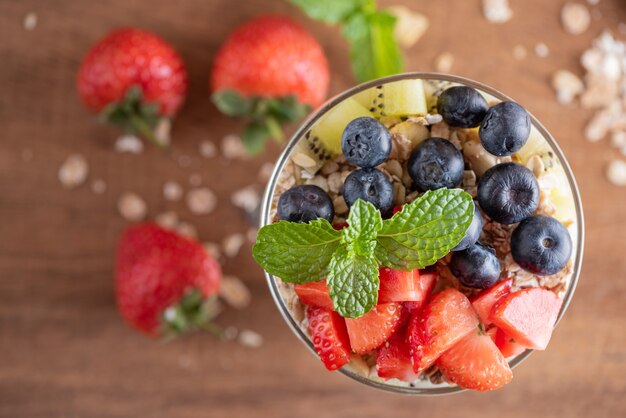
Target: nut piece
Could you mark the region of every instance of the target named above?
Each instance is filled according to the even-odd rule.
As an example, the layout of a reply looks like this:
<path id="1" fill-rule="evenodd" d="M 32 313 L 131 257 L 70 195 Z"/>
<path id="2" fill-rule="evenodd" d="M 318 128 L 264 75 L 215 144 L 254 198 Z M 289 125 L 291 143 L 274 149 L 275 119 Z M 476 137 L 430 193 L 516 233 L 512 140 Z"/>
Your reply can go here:
<path id="1" fill-rule="evenodd" d="M 402 48 L 408 48 L 414 45 L 423 35 L 428 28 L 429 24 L 429 21 L 427 17 L 419 13 L 415 12 L 404 6 L 393 6 L 386 9 L 397 18 L 394 30 L 394 36 Z"/>
<path id="2" fill-rule="evenodd" d="M 579 3 L 567 2 L 561 10 L 561 21 L 565 30 L 569 33 L 574 35 L 581 34 L 589 28 L 591 21 L 590 14 L 587 7 Z"/>
<path id="3" fill-rule="evenodd" d="M 209 188 L 203 187 L 201 188 L 193 189 L 188 192 L 186 198 L 186 202 L 188 207 L 193 214 L 204 215 L 211 213 L 215 208 L 217 203 L 217 199 L 214 193 Z"/>
<path id="4" fill-rule="evenodd" d="M 166 181 L 163 186 L 163 195 L 166 200 L 171 201 L 178 201 L 182 198 L 183 194 L 183 190 L 182 186 L 178 183 L 174 181 Z"/>
<path id="5" fill-rule="evenodd" d="M 117 204 L 118 210 L 124 219 L 134 222 L 144 219 L 147 213 L 147 206 L 144 200 L 136 194 L 132 192 L 125 192 L 120 197 Z"/>
<path id="6" fill-rule="evenodd" d="M 238 336 L 238 342 L 242 345 L 247 347 L 256 348 L 260 347 L 263 343 L 263 337 L 259 334 L 251 330 L 245 329 L 240 332 Z"/>
<path id="7" fill-rule="evenodd" d="M 85 182 L 89 171 L 89 167 L 85 158 L 80 154 L 73 154 L 68 156 L 59 169 L 58 174 L 58 178 L 64 188 L 68 189 L 72 189 L 79 186 Z"/>
<path id="8" fill-rule="evenodd" d="M 220 297 L 229 305 L 237 309 L 244 309 L 250 304 L 251 298 L 250 292 L 246 285 L 237 277 L 225 275 L 222 279 L 219 291 Z"/>
<path id="9" fill-rule="evenodd" d="M 33 31 L 36 27 L 38 22 L 38 18 L 37 14 L 33 12 L 30 12 L 25 15 L 22 24 L 23 22 L 23 28 L 28 31 Z"/>
<path id="10" fill-rule="evenodd" d="M 249 185 L 235 192 L 231 196 L 231 202 L 237 207 L 243 210 L 247 213 L 253 213 L 258 207 L 260 203 L 261 197 L 260 193 L 257 188 L 253 185 Z"/>
<path id="11" fill-rule="evenodd" d="M 619 186 L 626 186 L 626 162 L 619 160 L 612 160 L 607 169 L 607 177 L 612 184 Z"/>
<path id="12" fill-rule="evenodd" d="M 130 134 L 124 134 L 117 139 L 114 146 L 116 152 L 124 153 L 141 154 L 144 149 L 144 145 L 140 138 L 134 135 Z"/>
<path id="13" fill-rule="evenodd" d="M 482 0 L 483 11 L 483 15 L 489 22 L 494 23 L 502 23 L 506 22 L 511 19 L 513 14 L 508 2 L 508 0 Z"/>
<path id="14" fill-rule="evenodd" d="M 576 96 L 580 94 L 584 91 L 584 83 L 580 78 L 571 72 L 566 70 L 558 70 L 553 76 L 552 81 L 552 85 L 557 94 L 557 100 L 564 105 L 571 104 Z"/>
<path id="15" fill-rule="evenodd" d="M 528 161 L 525 166 L 532 171 L 536 178 L 539 178 L 545 171 L 545 166 L 543 161 L 539 155 L 533 155 Z"/>
<path id="16" fill-rule="evenodd" d="M 497 157 L 487 152 L 479 142 L 469 141 L 464 145 L 463 154 L 470 164 L 472 168 L 478 177 L 482 176 L 488 169 L 499 163 Z"/>

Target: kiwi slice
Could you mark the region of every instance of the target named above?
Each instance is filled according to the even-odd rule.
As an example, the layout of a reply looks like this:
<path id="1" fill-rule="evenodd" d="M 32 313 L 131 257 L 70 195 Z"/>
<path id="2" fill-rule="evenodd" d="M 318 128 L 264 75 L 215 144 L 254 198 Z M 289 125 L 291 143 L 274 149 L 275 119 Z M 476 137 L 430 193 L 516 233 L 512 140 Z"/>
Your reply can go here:
<path id="1" fill-rule="evenodd" d="M 404 116 L 423 115 L 427 113 L 426 97 L 424 90 L 424 85 L 422 79 L 411 79 L 407 80 L 401 80 L 380 85 L 370 89 L 366 90 L 355 95 L 355 99 L 365 107 L 373 114 L 378 117 L 389 116 Z"/>
<path id="2" fill-rule="evenodd" d="M 323 116 L 316 123 L 300 140 L 294 149 L 292 156 L 294 162 L 313 174 L 317 172 L 328 160 L 341 153 L 341 139 L 343 131 L 349 122 L 356 118 L 366 116 L 372 117 L 374 115 L 353 98 L 348 98 L 331 109 Z"/>

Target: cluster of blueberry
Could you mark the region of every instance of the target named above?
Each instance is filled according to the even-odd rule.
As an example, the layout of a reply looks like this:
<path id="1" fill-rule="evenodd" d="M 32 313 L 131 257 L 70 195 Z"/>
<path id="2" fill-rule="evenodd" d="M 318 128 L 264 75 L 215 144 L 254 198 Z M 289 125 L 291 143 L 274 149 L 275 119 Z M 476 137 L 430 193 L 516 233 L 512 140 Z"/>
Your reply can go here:
<path id="1" fill-rule="evenodd" d="M 555 219 L 547 216 L 532 216 L 539 204 L 539 185 L 533 173 L 523 165 L 509 162 L 493 166 L 480 178 L 473 220 L 464 238 L 455 248 L 450 264 L 451 271 L 465 286 L 484 289 L 490 287 L 500 279 L 501 267 L 494 249 L 477 242 L 483 227 L 481 210 L 493 220 L 503 224 L 519 224 L 511 237 L 511 249 L 514 260 L 523 268 L 535 274 L 545 275 L 554 274 L 564 268 L 571 255 L 572 245 L 570 236 L 565 227 Z M 478 132 L 482 146 L 495 156 L 510 156 L 522 148 L 528 139 L 531 129 L 530 117 L 523 107 L 511 101 L 505 101 L 490 107 L 481 94 L 474 89 L 464 86 L 455 86 L 445 90 L 438 98 L 437 110 L 449 126 L 457 128 L 479 128 Z M 359 168 L 351 173 L 344 182 L 343 195 L 348 207 L 359 199 L 372 203 L 385 216 L 391 211 L 393 203 L 393 187 L 387 177 L 374 167 L 384 162 L 390 154 L 392 146 L 390 132 L 377 120 L 370 117 L 361 117 L 351 121 L 344 130 L 341 141 L 341 147 L 346 159 Z M 418 144 L 411 152 L 407 168 L 416 188 L 421 191 L 457 187 L 461 182 L 465 168 L 463 154 L 445 138 L 431 137 Z M 311 185 L 301 185 L 292 188 L 281 195 L 278 204 L 279 219 L 297 222 L 306 222 L 320 217 L 332 222 L 334 215 L 333 202 L 321 188 Z"/>

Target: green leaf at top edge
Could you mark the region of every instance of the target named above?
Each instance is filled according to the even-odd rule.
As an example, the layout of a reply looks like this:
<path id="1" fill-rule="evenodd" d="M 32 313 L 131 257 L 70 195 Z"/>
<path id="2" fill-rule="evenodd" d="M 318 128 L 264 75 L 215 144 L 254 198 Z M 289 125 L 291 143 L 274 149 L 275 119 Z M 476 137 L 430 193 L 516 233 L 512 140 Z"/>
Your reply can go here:
<path id="1" fill-rule="evenodd" d="M 329 222 L 324 219 L 316 219 L 307 224 L 282 221 L 262 227 L 258 233 L 256 242 L 253 248 L 253 255 L 256 261 L 269 273 L 278 277 L 286 282 L 295 283 L 305 283 L 317 281 L 324 279 L 333 253 L 340 247 L 341 233 L 335 230 Z"/>
<path id="2" fill-rule="evenodd" d="M 327 283 L 330 290 L 330 296 L 333 302 L 334 308 L 340 315 L 346 318 L 354 318 L 362 316 L 373 308 L 377 304 L 379 286 L 378 263 L 372 255 L 362 256 L 343 247 L 339 247 L 333 255 L 328 268 Z"/>
<path id="3" fill-rule="evenodd" d="M 252 110 L 252 100 L 243 96 L 234 90 L 229 89 L 216 92 L 211 96 L 212 101 L 221 112 L 229 116 L 236 117 L 242 117 L 248 115 Z"/>
<path id="4" fill-rule="evenodd" d="M 358 11 L 366 4 L 372 3 L 372 0 L 288 0 L 293 4 L 297 6 L 306 14 L 311 18 L 319 21 L 331 24 L 342 22 L 350 15 Z"/>
<path id="5" fill-rule="evenodd" d="M 402 210 L 394 215 L 391 219 L 385 220 L 377 238 L 377 245 L 375 251 L 376 258 L 382 265 L 396 269 L 407 270 L 418 268 L 423 268 L 434 263 L 445 255 L 462 240 L 472 220 L 474 207 L 471 196 L 460 189 L 448 189 L 444 188 L 427 192 L 413 202 L 404 206 Z"/>

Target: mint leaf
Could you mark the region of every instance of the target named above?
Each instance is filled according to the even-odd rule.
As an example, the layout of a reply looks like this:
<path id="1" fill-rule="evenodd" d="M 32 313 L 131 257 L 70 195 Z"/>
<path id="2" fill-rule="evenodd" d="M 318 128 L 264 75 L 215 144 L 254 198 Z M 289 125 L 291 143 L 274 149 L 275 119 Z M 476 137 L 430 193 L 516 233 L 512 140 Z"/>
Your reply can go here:
<path id="1" fill-rule="evenodd" d="M 432 264 L 445 255 L 462 240 L 473 216 L 473 202 L 471 196 L 462 190 L 458 189 L 440 189 L 429 191 L 413 202 L 404 206 L 403 210 L 384 222 L 382 228 L 378 234 L 375 252 L 376 258 L 382 265 L 396 269 L 406 270 L 425 267 Z"/>
<path id="2" fill-rule="evenodd" d="M 298 7 L 311 18 L 326 23 L 333 24 L 342 22 L 349 16 L 362 8 L 365 4 L 372 4 L 374 0 L 290 0 L 290 2 Z"/>
<path id="3" fill-rule="evenodd" d="M 220 111 L 228 116 L 239 117 L 246 116 L 251 112 L 253 104 L 252 101 L 244 97 L 234 90 L 223 90 L 213 94 L 211 98 L 213 102 Z"/>
<path id="4" fill-rule="evenodd" d="M 378 232 L 382 227 L 382 219 L 379 211 L 370 203 L 359 199 L 351 207 L 347 222 L 349 226 L 341 231 L 344 235 L 343 242 L 347 244 L 349 249 L 362 256 L 368 256 L 372 254 L 376 245 L 376 237 Z"/>
<path id="5" fill-rule="evenodd" d="M 350 17 L 344 27 L 342 33 L 350 42 L 350 53 L 353 71 L 358 81 L 362 82 L 402 72 L 403 68 L 403 59 L 393 33 L 396 19 L 392 14 L 383 11 L 364 14 L 356 14 Z"/>
<path id="6" fill-rule="evenodd" d="M 348 318 L 360 317 L 372 309 L 377 303 L 379 283 L 378 272 L 378 263 L 371 253 L 367 256 L 360 255 L 344 247 L 339 247 L 333 255 L 328 268 L 327 283 L 330 289 L 330 296 L 333 301 L 334 309 L 342 316 Z"/>
<path id="7" fill-rule="evenodd" d="M 333 229 L 330 223 L 323 219 L 316 219 L 307 224 L 283 221 L 262 227 L 258 232 L 257 239 L 252 252 L 256 261 L 269 273 L 277 276 L 286 282 L 295 283 L 305 283 L 322 280 L 326 276 L 331 258 L 340 245 L 341 233 Z"/>

